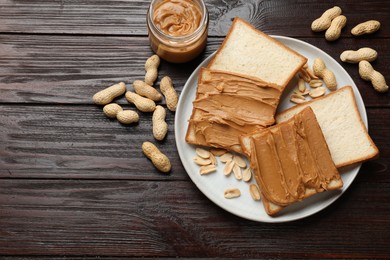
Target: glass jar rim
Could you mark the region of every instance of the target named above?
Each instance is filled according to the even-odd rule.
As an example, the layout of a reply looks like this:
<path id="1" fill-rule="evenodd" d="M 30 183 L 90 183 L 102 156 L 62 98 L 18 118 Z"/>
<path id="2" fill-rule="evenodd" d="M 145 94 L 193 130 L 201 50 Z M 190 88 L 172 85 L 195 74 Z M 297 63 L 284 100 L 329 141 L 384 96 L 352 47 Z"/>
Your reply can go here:
<path id="1" fill-rule="evenodd" d="M 190 34 L 182 36 L 173 36 L 165 34 L 165 33 L 156 26 L 155 25 L 153 19 L 153 4 L 158 1 L 164 1 L 162 0 L 152 0 L 147 13 L 147 21 L 149 25 L 153 31 L 158 33 L 160 37 L 163 37 L 170 41 L 183 41 L 194 38 L 195 37 L 199 34 L 205 29 L 203 25 L 208 24 L 208 19 L 209 17 L 206 5 L 205 6 L 204 0 L 195 0 L 200 3 L 201 13 L 202 11 L 202 18 L 198 27 L 195 31 Z"/>

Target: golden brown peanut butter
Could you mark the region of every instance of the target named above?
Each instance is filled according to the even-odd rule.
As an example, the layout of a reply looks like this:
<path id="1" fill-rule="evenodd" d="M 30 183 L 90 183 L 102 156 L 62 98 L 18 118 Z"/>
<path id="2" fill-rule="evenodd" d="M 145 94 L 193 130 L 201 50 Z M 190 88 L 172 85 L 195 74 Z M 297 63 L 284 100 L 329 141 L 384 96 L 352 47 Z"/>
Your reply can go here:
<path id="1" fill-rule="evenodd" d="M 288 121 L 284 123 L 265 129 L 251 137 L 251 148 L 250 155 L 251 167 L 255 174 L 256 179 L 263 195 L 267 200 L 281 206 L 286 206 L 294 202 L 299 201 L 312 194 L 324 191 L 328 188 L 331 181 L 337 180 L 341 181 L 341 178 L 331 158 L 329 150 L 315 116 L 310 107 L 308 107 Z"/>
<path id="2" fill-rule="evenodd" d="M 193 104 L 194 111 L 190 121 L 189 128 L 195 128 L 197 144 L 226 149 L 241 152 L 239 140 L 240 135 L 247 134 L 271 125 L 275 122 L 274 117 L 275 111 L 281 94 L 280 87 L 276 85 L 220 71 L 214 71 L 207 69 L 202 69 L 197 91 L 197 97 Z"/>
<path id="3" fill-rule="evenodd" d="M 199 27 L 202 16 L 201 12 L 198 6 L 189 0 L 163 0 L 154 8 L 153 19 L 154 24 L 164 33 L 171 36 L 183 36 L 188 35 L 192 33 Z"/>

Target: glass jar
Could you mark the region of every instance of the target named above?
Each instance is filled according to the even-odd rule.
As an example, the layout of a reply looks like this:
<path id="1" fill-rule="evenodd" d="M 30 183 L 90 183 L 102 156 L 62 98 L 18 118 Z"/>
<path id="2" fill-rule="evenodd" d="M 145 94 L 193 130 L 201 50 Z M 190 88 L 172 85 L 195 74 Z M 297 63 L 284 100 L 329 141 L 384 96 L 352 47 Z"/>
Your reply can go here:
<path id="1" fill-rule="evenodd" d="M 185 2 L 190 2 L 195 5 L 196 5 L 200 12 L 201 18 L 198 27 L 193 32 L 186 35 L 172 36 L 162 30 L 155 24 L 154 17 L 155 12 L 161 3 L 166 2 L 176 3 L 181 1 L 179 0 L 152 0 L 147 15 L 147 22 L 149 39 L 151 47 L 156 54 L 161 58 L 172 63 L 182 63 L 190 61 L 199 55 L 205 48 L 207 41 L 209 17 L 208 16 L 208 12 L 203 0 L 182 0 Z"/>

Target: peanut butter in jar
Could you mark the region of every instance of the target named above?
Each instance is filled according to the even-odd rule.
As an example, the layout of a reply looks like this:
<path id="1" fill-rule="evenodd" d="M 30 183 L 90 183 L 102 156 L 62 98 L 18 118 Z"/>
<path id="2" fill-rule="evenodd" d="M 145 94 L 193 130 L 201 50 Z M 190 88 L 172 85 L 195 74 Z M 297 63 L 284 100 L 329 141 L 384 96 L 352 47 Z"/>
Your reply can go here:
<path id="1" fill-rule="evenodd" d="M 147 15 L 147 21 L 150 44 L 154 52 L 164 60 L 175 63 L 183 63 L 191 60 L 198 56 L 204 50 L 207 41 L 208 25 L 208 13 L 205 5 L 202 0 L 152 0 Z"/>

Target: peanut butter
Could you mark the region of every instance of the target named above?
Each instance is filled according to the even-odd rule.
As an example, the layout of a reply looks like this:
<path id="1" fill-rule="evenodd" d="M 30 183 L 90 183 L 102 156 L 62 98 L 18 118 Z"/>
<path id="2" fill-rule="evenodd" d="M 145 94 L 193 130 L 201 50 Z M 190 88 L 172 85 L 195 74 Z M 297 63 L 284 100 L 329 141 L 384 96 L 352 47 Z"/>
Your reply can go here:
<path id="1" fill-rule="evenodd" d="M 329 150 L 315 116 L 310 107 L 308 107 L 288 121 L 284 123 L 263 130 L 259 133 L 251 136 L 251 148 L 250 154 L 251 167 L 255 174 L 255 178 L 259 185 L 263 196 L 269 201 L 281 206 L 286 206 L 294 202 L 299 201 L 308 196 L 315 193 L 321 192 L 330 188 L 330 182 L 336 180 L 341 182 L 341 178 L 331 158 Z"/>
<path id="2" fill-rule="evenodd" d="M 202 145 L 222 148 L 239 152 L 241 151 L 239 140 L 239 136 L 243 134 L 247 134 L 271 125 L 275 123 L 274 115 L 281 93 L 279 86 L 249 78 L 220 71 L 214 71 L 203 68 L 200 74 L 200 80 L 197 91 L 197 97 L 193 104 L 194 111 L 189 125 L 189 129 L 195 129 L 196 140 Z"/>
<path id="3" fill-rule="evenodd" d="M 150 44 L 155 53 L 167 61 L 175 63 L 181 63 L 189 61 L 195 58 L 204 50 L 207 41 L 208 25 L 208 15 L 206 7 L 203 0 L 153 0 L 149 9 L 147 20 Z"/>
<path id="4" fill-rule="evenodd" d="M 163 0 L 154 8 L 153 19 L 154 24 L 164 33 L 171 36 L 183 36 L 188 35 L 194 32 L 199 26 L 202 18 L 202 14 L 198 6 L 189 0 Z"/>

